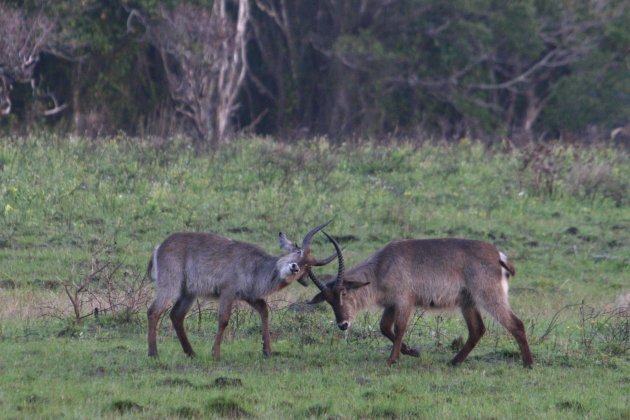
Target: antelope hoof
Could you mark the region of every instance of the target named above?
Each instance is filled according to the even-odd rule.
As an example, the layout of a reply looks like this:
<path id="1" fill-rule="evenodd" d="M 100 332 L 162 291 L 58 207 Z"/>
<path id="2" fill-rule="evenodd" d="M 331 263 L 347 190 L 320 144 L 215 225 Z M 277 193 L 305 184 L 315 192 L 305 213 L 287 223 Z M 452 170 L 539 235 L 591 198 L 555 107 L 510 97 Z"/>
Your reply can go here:
<path id="1" fill-rule="evenodd" d="M 270 351 L 264 350 L 263 351 L 263 357 L 266 359 L 270 358 L 272 356 L 272 352 L 269 350 Z"/>
<path id="2" fill-rule="evenodd" d="M 387 363 L 390 367 L 391 366 L 397 363 L 397 359 L 388 358 Z"/>
<path id="3" fill-rule="evenodd" d="M 419 357 L 420 355 L 420 353 L 418 349 L 408 347 L 408 348 L 402 350 L 401 352 L 406 355 L 408 355 L 414 357 Z"/>

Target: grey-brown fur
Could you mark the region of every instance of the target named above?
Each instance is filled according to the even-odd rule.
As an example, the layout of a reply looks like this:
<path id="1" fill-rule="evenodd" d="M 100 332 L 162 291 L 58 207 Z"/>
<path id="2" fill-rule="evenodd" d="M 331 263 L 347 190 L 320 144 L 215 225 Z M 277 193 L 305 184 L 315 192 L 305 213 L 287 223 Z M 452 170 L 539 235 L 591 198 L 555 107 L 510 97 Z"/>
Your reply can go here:
<path id="1" fill-rule="evenodd" d="M 523 324 L 513 313 L 508 302 L 507 286 L 509 277 L 515 273 L 514 267 L 496 247 L 486 242 L 458 239 L 404 240 L 392 242 L 346 273 L 342 269 L 343 260 L 338 245 L 331 238 L 340 257 L 340 272 L 335 280 L 325 285 L 312 276 L 321 291 L 310 303 L 318 303 L 325 300 L 333 307 L 338 325 L 342 329 L 347 329 L 358 312 L 371 306 L 385 308 L 380 325 L 382 333 L 394 343 L 388 362 L 395 363 L 400 353 L 417 356 L 418 352 L 402 341 L 415 306 L 427 309 L 451 309 L 460 308 L 469 329 L 469 337 L 463 348 L 450 362 L 455 365 L 461 363 L 475 346 L 485 331 L 479 308 L 486 310 L 514 336 L 520 348 L 524 366 L 531 367 L 533 361 L 527 341 Z"/>
<path id="2" fill-rule="evenodd" d="M 301 278 L 311 265 L 323 265 L 333 259 L 318 261 L 310 253 L 310 237 L 326 225 L 320 225 L 305 236 L 303 248 L 298 247 L 280 233 L 280 246 L 286 253 L 279 257 L 271 256 L 255 245 L 208 233 L 174 233 L 163 241 L 154 251 L 147 267 L 148 274 L 156 282 L 156 298 L 148 310 L 148 356 L 157 356 L 156 334 L 159 318 L 172 305 L 170 317 L 183 349 L 187 355 L 193 356 L 194 352 L 187 337 L 183 324 L 186 314 L 197 297 L 215 298 L 219 300 L 218 309 L 219 326 L 213 348 L 213 357 L 219 359 L 222 336 L 229 320 L 232 306 L 236 300 L 245 301 L 261 315 L 263 342 L 263 354 L 268 357 L 271 353 L 266 296 L 285 287 L 295 280 Z"/>

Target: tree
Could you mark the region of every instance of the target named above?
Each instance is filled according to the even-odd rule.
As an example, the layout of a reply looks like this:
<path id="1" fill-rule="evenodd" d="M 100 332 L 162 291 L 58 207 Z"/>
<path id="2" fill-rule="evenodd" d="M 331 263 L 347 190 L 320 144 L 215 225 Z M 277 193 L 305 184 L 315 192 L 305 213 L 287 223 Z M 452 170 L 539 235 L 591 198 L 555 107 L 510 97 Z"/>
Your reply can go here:
<path id="1" fill-rule="evenodd" d="M 535 124 L 560 87 L 566 87 L 563 81 L 580 73 L 588 79 L 596 67 L 583 65 L 598 56 L 597 64 L 607 69 L 619 58 L 615 54 L 601 55 L 599 50 L 610 44 L 610 27 L 620 29 L 627 20 L 629 3 L 610 0 L 565 2 L 526 0 L 507 2 L 488 0 L 475 2 L 459 1 L 446 3 L 430 0 L 410 0 L 394 2 L 383 0 L 363 0 L 357 10 L 369 15 L 348 28 L 347 23 L 354 21 L 347 12 L 333 13 L 337 27 L 342 28 L 329 49 L 330 53 L 344 70 L 337 73 L 347 81 L 352 74 L 359 83 L 344 83 L 343 89 L 370 99 L 356 101 L 352 109 L 366 121 L 383 121 L 383 130 L 396 121 L 434 124 L 440 128 L 441 135 L 460 135 L 517 134 L 532 138 Z M 627 47 L 618 42 L 613 51 L 623 55 Z M 618 79 L 608 73 L 610 84 Z M 361 21 L 370 21 L 368 26 L 361 26 Z M 360 86 L 370 86 L 367 94 Z M 330 2 L 340 10 L 339 2 Z"/>
<path id="2" fill-rule="evenodd" d="M 233 132 L 243 129 L 276 136 L 302 137 L 311 135 L 379 137 L 384 135 L 493 138 L 518 135 L 527 139 L 595 128 L 600 132 L 627 125 L 630 106 L 630 75 L 628 68 L 630 45 L 630 3 L 622 0 L 519 0 L 504 2 L 497 0 L 323 0 L 301 1 L 275 0 L 194 0 L 163 2 L 152 0 L 84 0 L 0 0 L 0 113 L 18 116 L 0 119 L 0 129 L 29 128 L 31 115 L 56 114 L 45 123 L 84 134 L 107 135 L 121 130 L 132 135 L 155 134 L 167 137 L 183 127 L 193 134 L 195 146 L 214 146 L 227 141 Z M 70 112 L 60 112 L 67 104 Z"/>
<path id="3" fill-rule="evenodd" d="M 628 6 L 610 1 L 592 1 L 587 0 L 567 3 L 525 1 L 514 3 L 500 3 L 504 6 L 498 8 L 498 16 L 490 15 L 495 18 L 492 28 L 493 41 L 490 48 L 482 48 L 476 52 L 483 60 L 479 63 L 487 76 L 484 80 L 469 80 L 464 73 L 459 80 L 467 97 L 477 99 L 476 103 L 489 107 L 508 125 L 511 133 L 521 133 L 529 138 L 533 137 L 533 127 L 556 89 L 564 79 L 580 70 L 580 66 L 602 43 L 606 36 L 605 28 L 619 11 Z M 483 92 L 494 92 L 484 98 Z"/>
<path id="4" fill-rule="evenodd" d="M 136 18 L 140 19 L 146 29 L 144 39 L 158 50 L 166 76 L 170 96 L 175 103 L 177 112 L 186 118 L 194 128 L 194 136 L 197 147 L 208 143 L 215 146 L 226 141 L 231 129 L 231 119 L 238 106 L 237 99 L 247 71 L 247 64 L 245 55 L 247 43 L 247 27 L 249 19 L 249 5 L 247 0 L 238 0 L 238 9 L 234 23 L 227 12 L 227 0 L 215 1 L 212 11 L 186 4 L 180 4 L 171 9 L 160 7 L 157 19 L 150 20 L 143 17 L 137 12 L 131 14 L 130 23 Z"/>
<path id="5" fill-rule="evenodd" d="M 33 73 L 43 51 L 53 51 L 53 47 L 59 35 L 57 22 L 40 12 L 29 15 L 18 9 L 12 7 L 0 2 L 0 115 L 8 115 L 11 111 L 12 105 L 10 93 L 15 83 L 30 83 L 34 94 L 39 94 Z M 54 105 L 51 109 L 44 111 L 43 115 L 48 116 L 56 114 L 66 108 L 66 104 L 60 105 L 52 92 L 46 92 L 45 96 L 51 99 Z"/>

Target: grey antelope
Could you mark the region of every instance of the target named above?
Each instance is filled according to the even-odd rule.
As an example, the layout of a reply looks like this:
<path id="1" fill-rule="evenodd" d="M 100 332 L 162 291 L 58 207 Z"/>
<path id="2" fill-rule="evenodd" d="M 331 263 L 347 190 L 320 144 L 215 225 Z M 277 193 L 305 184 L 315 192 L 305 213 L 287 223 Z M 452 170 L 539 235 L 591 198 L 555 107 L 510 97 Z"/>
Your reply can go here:
<path id="1" fill-rule="evenodd" d="M 332 306 L 338 327 L 343 330 L 349 328 L 358 311 L 371 306 L 381 306 L 384 310 L 380 323 L 381 332 L 394 343 L 388 361 L 389 365 L 397 362 L 400 353 L 417 357 L 419 352 L 402 341 L 415 306 L 430 309 L 452 309 L 459 307 L 467 325 L 469 333 L 466 343 L 451 361 L 452 366 L 463 362 L 486 331 L 478 308 L 483 308 L 513 335 L 519 345 L 524 367 L 531 367 L 533 361 L 528 344 L 523 323 L 511 310 L 508 301 L 508 281 L 515 273 L 514 267 L 505 255 L 491 244 L 481 241 L 457 239 L 407 240 L 393 241 L 345 273 L 343 257 L 338 243 L 324 232 L 334 246 L 338 255 L 339 268 L 336 278 L 327 284 L 322 283 L 309 269 L 309 275 L 320 291 L 309 303 L 316 304 L 325 300 Z"/>
<path id="2" fill-rule="evenodd" d="M 213 348 L 213 357 L 218 360 L 223 333 L 228 324 L 233 304 L 237 300 L 243 300 L 256 310 L 262 319 L 263 355 L 268 358 L 271 354 L 266 296 L 285 287 L 295 280 L 303 278 L 310 266 L 322 266 L 333 260 L 337 254 L 320 261 L 311 254 L 310 243 L 312 236 L 329 223 L 313 228 L 305 235 L 301 248 L 292 242 L 280 231 L 279 238 L 280 246 L 286 253 L 277 258 L 267 254 L 256 245 L 234 240 L 210 233 L 174 233 L 156 247 L 148 264 L 147 273 L 156 285 L 156 296 L 148 311 L 148 356 L 157 356 L 156 334 L 158 321 L 163 313 L 173 304 L 170 316 L 173 325 L 184 352 L 191 357 L 195 354 L 185 332 L 184 319 L 196 297 L 207 297 L 218 298 L 218 329 Z"/>

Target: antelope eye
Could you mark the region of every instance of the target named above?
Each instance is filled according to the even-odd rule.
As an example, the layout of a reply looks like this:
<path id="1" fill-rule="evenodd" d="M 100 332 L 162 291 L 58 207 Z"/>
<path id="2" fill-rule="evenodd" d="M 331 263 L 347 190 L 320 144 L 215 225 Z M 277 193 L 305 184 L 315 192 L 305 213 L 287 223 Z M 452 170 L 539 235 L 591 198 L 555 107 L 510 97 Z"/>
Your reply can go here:
<path id="1" fill-rule="evenodd" d="M 344 290 L 340 292 L 341 297 L 345 297 L 347 295 L 347 291 Z"/>

